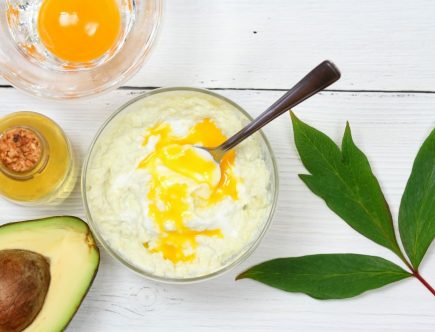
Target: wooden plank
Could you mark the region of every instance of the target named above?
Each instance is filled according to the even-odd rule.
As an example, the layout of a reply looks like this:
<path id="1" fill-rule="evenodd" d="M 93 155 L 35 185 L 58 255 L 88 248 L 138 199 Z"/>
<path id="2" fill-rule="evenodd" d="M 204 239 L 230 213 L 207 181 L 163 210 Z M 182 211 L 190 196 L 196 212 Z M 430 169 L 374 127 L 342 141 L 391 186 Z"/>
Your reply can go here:
<path id="1" fill-rule="evenodd" d="M 335 62 L 343 72 L 343 78 L 335 85 L 334 89 L 405 90 L 435 90 L 435 48 L 432 41 L 435 33 L 435 2 L 428 0 L 367 1 L 347 0 L 313 1 L 307 0 L 233 1 L 229 0 L 185 1 L 165 0 L 164 19 L 159 40 L 147 63 L 137 75 L 126 84 L 134 86 L 157 86 L 186 85 L 206 87 L 265 88 L 288 88 L 310 69 L 327 57 Z"/>
<path id="2" fill-rule="evenodd" d="M 173 285 L 156 283 L 143 279 L 126 269 L 103 252 L 100 271 L 90 292 L 70 327 L 69 331 L 181 331 L 264 331 L 268 330 L 285 331 L 433 331 L 435 326 L 433 298 L 416 280 L 408 280 L 349 300 L 320 302 L 300 294 L 287 294 L 250 281 L 233 281 L 237 273 L 258 262 L 275 257 L 331 252 L 352 252 L 379 255 L 400 263 L 389 251 L 365 239 L 347 226 L 301 183 L 296 174 L 304 171 L 294 148 L 289 117 L 284 115 L 268 126 L 265 131 L 275 152 L 279 166 L 280 194 L 277 211 L 271 228 L 259 248 L 245 263 L 221 277 L 207 282 L 189 285 Z M 295 110 L 301 118 L 339 141 L 346 121 L 350 121 L 356 143 L 366 152 L 381 183 L 396 219 L 400 198 L 415 155 L 421 143 L 435 125 L 435 94 L 414 94 L 344 93 L 324 92 L 301 105 Z M 119 90 L 109 95 L 92 100 L 64 103 L 40 101 L 22 94 L 13 89 L 0 89 L 0 116 L 18 110 L 38 111 L 51 117 L 63 127 L 72 141 L 79 160 L 82 160 L 97 129 L 112 112 L 127 100 L 142 91 Z M 62 207 L 48 209 L 19 207 L 0 200 L 0 223 L 49 215 L 62 214 L 84 216 L 78 187 Z M 238 91 L 224 90 L 219 92 L 239 103 L 255 116 L 283 93 L 278 91 Z M 435 284 L 435 253 L 433 246 L 422 265 L 422 273 L 431 283 Z"/>

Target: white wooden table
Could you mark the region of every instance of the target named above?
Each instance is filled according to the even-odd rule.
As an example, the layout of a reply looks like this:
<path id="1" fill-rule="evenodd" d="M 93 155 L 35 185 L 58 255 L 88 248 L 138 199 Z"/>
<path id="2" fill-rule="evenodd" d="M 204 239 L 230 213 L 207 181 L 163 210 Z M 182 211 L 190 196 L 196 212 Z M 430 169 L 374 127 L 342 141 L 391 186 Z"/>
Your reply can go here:
<path id="1" fill-rule="evenodd" d="M 20 110 L 38 111 L 56 120 L 67 132 L 81 162 L 97 129 L 114 110 L 133 96 L 153 87 L 181 85 L 211 88 L 239 103 L 253 115 L 257 115 L 314 66 L 326 58 L 333 60 L 342 70 L 342 79 L 329 90 L 314 97 L 295 110 L 300 117 L 340 141 L 346 119 L 350 121 L 357 144 L 366 152 L 381 183 L 396 219 L 401 196 L 418 148 L 435 124 L 435 3 L 429 0 L 363 1 L 336 0 L 326 1 L 290 0 L 256 1 L 227 0 L 187 1 L 168 0 L 165 4 L 164 21 L 156 49 L 142 70 L 121 89 L 90 101 L 58 102 L 42 101 L 23 94 L 0 80 L 0 115 Z M 100 270 L 91 290 L 70 326 L 69 331 L 367 331 L 435 331 L 435 300 L 417 280 L 409 279 L 349 300 L 339 301 L 318 301 L 301 294 L 285 293 L 248 280 L 235 282 L 234 277 L 247 267 L 270 258 L 332 252 L 352 252 L 379 255 L 400 263 L 388 250 L 373 243 L 353 231 L 304 186 L 297 176 L 303 169 L 295 150 L 289 117 L 283 116 L 265 129 L 278 159 L 280 182 L 280 193 L 277 211 L 270 230 L 257 250 L 245 263 L 217 279 L 199 284 L 179 286 L 156 283 L 142 278 L 131 272 L 103 252 Z M 51 215 L 68 214 L 84 217 L 79 188 L 60 208 L 46 209 L 24 208 L 0 201 L 0 223 Z M 422 274 L 435 285 L 435 246 L 431 247 L 422 265 Z"/>

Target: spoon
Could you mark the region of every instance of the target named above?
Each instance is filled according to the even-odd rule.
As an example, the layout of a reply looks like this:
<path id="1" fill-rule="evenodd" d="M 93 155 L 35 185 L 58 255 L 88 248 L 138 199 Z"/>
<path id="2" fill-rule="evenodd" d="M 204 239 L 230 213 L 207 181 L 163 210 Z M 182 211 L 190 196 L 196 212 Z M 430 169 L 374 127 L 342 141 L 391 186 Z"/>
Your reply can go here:
<path id="1" fill-rule="evenodd" d="M 219 146 L 215 147 L 194 146 L 205 150 L 211 154 L 218 165 L 226 152 L 233 148 L 267 124 L 290 109 L 337 81 L 341 75 L 337 67 L 331 61 L 325 60 L 310 72 L 292 88 L 260 115 L 250 123 Z"/>

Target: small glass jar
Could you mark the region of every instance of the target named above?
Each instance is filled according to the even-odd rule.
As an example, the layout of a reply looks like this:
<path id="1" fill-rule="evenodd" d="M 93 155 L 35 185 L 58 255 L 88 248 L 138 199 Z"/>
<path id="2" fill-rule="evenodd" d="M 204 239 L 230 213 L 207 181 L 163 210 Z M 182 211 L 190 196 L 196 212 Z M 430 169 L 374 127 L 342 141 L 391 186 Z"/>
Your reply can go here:
<path id="1" fill-rule="evenodd" d="M 32 112 L 16 112 L 8 115 L 0 119 L 0 195 L 15 203 L 23 205 L 51 205 L 58 204 L 70 195 L 75 183 L 76 173 L 74 159 L 70 143 L 63 131 L 54 121 L 40 114 Z"/>

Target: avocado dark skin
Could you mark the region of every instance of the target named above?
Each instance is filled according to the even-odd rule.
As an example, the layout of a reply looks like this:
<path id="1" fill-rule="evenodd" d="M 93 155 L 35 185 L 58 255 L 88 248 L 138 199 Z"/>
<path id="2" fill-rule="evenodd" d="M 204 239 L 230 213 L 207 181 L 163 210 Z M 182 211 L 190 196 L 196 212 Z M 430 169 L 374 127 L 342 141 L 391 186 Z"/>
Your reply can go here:
<path id="1" fill-rule="evenodd" d="M 50 283 L 50 266 L 48 260 L 43 256 L 34 252 L 25 250 L 13 249 L 11 250 L 0 250 L 0 332 L 15 332 L 21 331 L 31 324 L 42 308 Z"/>

